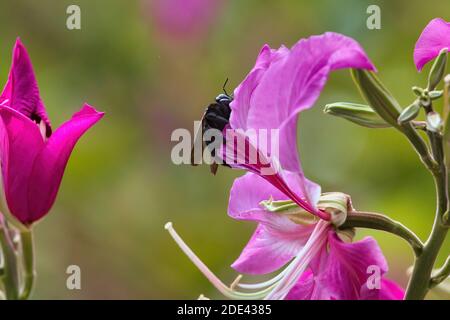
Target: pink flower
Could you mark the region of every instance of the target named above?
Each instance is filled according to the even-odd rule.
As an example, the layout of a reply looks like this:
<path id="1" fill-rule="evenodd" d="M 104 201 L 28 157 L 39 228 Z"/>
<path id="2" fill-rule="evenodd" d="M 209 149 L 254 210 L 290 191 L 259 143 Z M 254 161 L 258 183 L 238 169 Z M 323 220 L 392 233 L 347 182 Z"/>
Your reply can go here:
<path id="1" fill-rule="evenodd" d="M 272 299 L 296 298 L 305 299 L 357 299 L 385 297 L 384 289 L 378 289 L 378 294 L 367 294 L 364 288 L 369 275 L 366 270 L 371 266 L 378 267 L 381 276 L 387 272 L 387 264 L 374 239 L 368 238 L 355 243 L 344 243 L 338 236 L 335 225 L 340 223 L 324 208 L 318 208 L 320 186 L 306 179 L 302 170 L 297 150 L 297 114 L 313 106 L 325 84 L 329 72 L 341 68 L 356 68 L 375 69 L 361 47 L 354 40 L 335 33 L 326 34 L 299 41 L 291 50 L 284 47 L 272 51 L 267 45 L 263 48 L 252 71 L 235 91 L 234 100 L 231 105 L 230 128 L 237 129 L 279 128 L 280 132 L 279 173 L 269 178 L 254 170 L 235 180 L 230 195 L 228 214 L 235 219 L 255 221 L 258 225 L 256 231 L 240 256 L 232 266 L 239 272 L 250 274 L 263 274 L 273 272 L 290 263 L 267 287 L 274 286 L 265 298 Z M 268 201 L 292 200 L 307 212 L 299 214 L 270 212 L 261 203 Z M 305 222 L 304 214 L 314 214 L 321 219 Z M 280 181 L 288 188 L 280 188 Z"/>
<path id="2" fill-rule="evenodd" d="M 18 38 L 13 51 L 13 58 L 8 80 L 0 98 L 0 155 L 3 179 L 3 185 L 9 210 L 13 216 L 25 225 L 29 225 L 46 215 L 54 203 L 65 168 L 70 155 L 78 139 L 92 126 L 103 117 L 103 113 L 97 111 L 87 104 L 69 120 L 52 133 L 52 128 L 43 103 L 40 97 L 38 87 L 30 60 L 26 50 Z"/>
<path id="3" fill-rule="evenodd" d="M 403 291 L 399 286 L 384 278 L 380 278 L 380 286 L 371 289 L 366 283 L 371 275 L 370 268 L 376 268 L 382 277 L 387 271 L 387 263 L 375 240 L 369 237 L 355 243 L 346 243 L 339 236 L 334 225 L 323 220 L 306 220 L 307 212 L 270 212 L 261 203 L 269 199 L 273 201 L 289 200 L 286 196 L 262 178 L 252 173 L 248 173 L 242 177 L 237 178 L 231 189 L 229 207 L 229 215 L 235 219 L 258 222 L 258 227 L 240 256 L 231 266 L 239 272 L 247 274 L 267 274 L 278 270 L 287 264 L 285 270 L 275 277 L 276 281 L 265 283 L 266 288 L 276 284 L 265 298 L 272 299 L 336 299 L 340 300 L 357 299 L 403 299 Z M 295 174 L 291 174 L 289 180 L 293 179 Z"/>
<path id="4" fill-rule="evenodd" d="M 247 137 L 254 149 L 258 149 L 260 161 L 253 165 L 233 165 L 235 159 L 225 157 L 225 162 L 233 167 L 239 167 L 255 173 L 261 176 L 287 195 L 301 207 L 320 218 L 326 219 L 330 218 L 328 214 L 314 208 L 314 204 L 320 194 L 320 187 L 305 178 L 302 171 L 296 144 L 297 129 L 297 117 L 298 113 L 313 106 L 326 82 L 329 73 L 334 70 L 345 68 L 362 68 L 376 70 L 358 43 L 351 38 L 335 33 L 327 33 L 301 40 L 290 49 L 283 46 L 275 50 L 266 45 L 262 49 L 253 68 L 244 80 L 236 89 L 234 93 L 234 99 L 231 105 L 231 115 L 229 121 L 229 128 L 236 132 L 250 130 L 264 130 L 278 129 L 279 158 L 254 143 L 260 137 Z M 283 176 L 295 173 L 292 183 L 296 183 L 300 188 L 298 192 L 293 192 L 292 187 Z M 268 164 L 275 168 L 275 174 L 263 174 L 264 163 Z M 250 149 L 246 146 L 246 151 L 237 150 L 238 157 L 247 158 L 246 152 Z"/>
<path id="5" fill-rule="evenodd" d="M 253 221 L 259 223 L 255 232 L 238 259 L 231 266 L 239 272 L 249 274 L 267 274 L 287 266 L 270 280 L 255 284 L 246 284 L 236 281 L 229 287 L 223 285 L 186 245 L 176 233 L 170 223 L 166 226 L 180 246 L 207 277 L 224 294 L 231 298 L 302 299 L 367 299 L 402 298 L 403 290 L 388 280 L 380 280 L 381 287 L 376 287 L 371 290 L 366 285 L 369 276 L 368 267 L 376 267 L 381 278 L 387 271 L 387 264 L 375 240 L 367 238 L 355 243 L 346 243 L 340 238 L 336 228 L 345 218 L 346 211 L 337 213 L 320 204 L 321 187 L 304 177 L 297 150 L 297 114 L 313 106 L 326 82 L 329 72 L 343 68 L 358 68 L 375 69 L 357 42 L 352 39 L 336 33 L 327 33 L 300 41 L 290 49 L 282 47 L 276 51 L 265 45 L 257 58 L 255 66 L 235 91 L 228 128 L 234 130 L 279 129 L 279 157 L 256 144 L 258 137 L 244 135 L 246 140 L 245 146 L 233 153 L 223 153 L 226 164 L 236 168 L 245 169 L 250 172 L 236 179 L 231 189 L 228 212 L 231 217 L 240 220 Z M 251 163 L 234 162 L 236 157 L 246 160 L 255 148 L 258 154 L 258 161 Z M 270 210 L 269 206 L 280 202 L 288 208 L 282 210 Z M 263 170 L 267 164 L 277 169 L 274 174 L 264 174 Z M 260 290 L 250 294 L 238 291 L 234 288 L 249 290 Z M 226 140 L 227 148 L 234 148 L 236 143 Z M 352 207 L 346 197 L 345 207 Z"/>
<path id="6" fill-rule="evenodd" d="M 422 32 L 419 38 L 416 43 L 414 51 L 414 61 L 416 66 L 419 71 L 421 71 L 424 65 L 439 55 L 440 51 L 445 48 L 450 51 L 450 24 L 444 20 L 440 18 L 436 18 L 431 20 Z"/>

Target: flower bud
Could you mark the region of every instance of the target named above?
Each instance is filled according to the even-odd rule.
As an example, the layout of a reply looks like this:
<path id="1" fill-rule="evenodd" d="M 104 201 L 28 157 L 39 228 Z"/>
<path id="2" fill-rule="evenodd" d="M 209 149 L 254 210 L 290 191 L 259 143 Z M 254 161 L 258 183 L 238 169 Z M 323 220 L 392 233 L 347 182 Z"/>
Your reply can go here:
<path id="1" fill-rule="evenodd" d="M 442 126 L 442 120 L 440 114 L 436 112 L 429 112 L 427 115 L 426 124 L 427 122 L 427 129 L 430 131 L 435 132 L 439 132 Z"/>
<path id="2" fill-rule="evenodd" d="M 418 115 L 420 110 L 421 105 L 420 104 L 417 100 L 414 102 L 409 106 L 404 109 L 401 113 L 398 119 L 398 123 L 401 124 L 408 122 L 415 119 Z"/>
<path id="3" fill-rule="evenodd" d="M 429 92 L 429 96 L 431 100 L 435 100 L 442 97 L 443 96 L 443 92 L 445 91 L 441 90 L 434 90 Z"/>
<path id="4" fill-rule="evenodd" d="M 326 193 L 322 194 L 319 200 L 317 207 L 331 214 L 331 222 L 337 227 L 341 226 L 346 220 L 348 211 L 353 209 L 351 204 L 351 200 L 349 196 L 343 193 L 337 192 Z"/>
<path id="5" fill-rule="evenodd" d="M 374 128 L 384 128 L 391 126 L 385 121 L 370 107 L 366 105 L 352 103 L 342 102 L 337 102 L 325 106 L 324 111 L 325 113 L 346 119 L 352 122 L 365 127 Z"/>
<path id="6" fill-rule="evenodd" d="M 397 120 L 401 111 L 400 105 L 384 86 L 374 73 L 366 70 L 358 69 L 352 69 L 352 74 L 354 81 L 362 95 L 372 108 L 374 110 L 388 123 L 397 128 L 401 128 L 397 122 Z"/>
<path id="7" fill-rule="evenodd" d="M 439 54 L 435 60 L 433 65 L 430 71 L 428 79 L 428 90 L 434 90 L 441 80 L 443 79 L 446 68 L 447 59 L 447 55 L 448 51 L 447 48 L 445 48 L 441 50 Z"/>
<path id="8" fill-rule="evenodd" d="M 422 95 L 423 91 L 423 89 L 419 87 L 415 86 L 413 86 L 412 89 L 413 93 L 417 96 L 420 97 Z"/>

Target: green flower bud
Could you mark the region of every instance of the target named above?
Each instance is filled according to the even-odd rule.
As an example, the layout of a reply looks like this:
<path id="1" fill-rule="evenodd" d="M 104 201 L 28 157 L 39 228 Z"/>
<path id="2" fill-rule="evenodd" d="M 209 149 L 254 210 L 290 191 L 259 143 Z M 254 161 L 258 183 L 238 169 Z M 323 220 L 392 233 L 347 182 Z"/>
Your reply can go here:
<path id="1" fill-rule="evenodd" d="M 362 95 L 369 104 L 386 122 L 395 127 L 401 129 L 399 124 L 396 122 L 401 112 L 401 108 L 399 104 L 384 86 L 374 73 L 363 69 L 353 69 L 351 71 L 354 81 Z"/>
<path id="2" fill-rule="evenodd" d="M 442 90 L 434 90 L 429 92 L 429 98 L 430 96 L 431 100 L 435 100 L 441 98 L 443 96 L 443 92 L 445 91 Z"/>
<path id="3" fill-rule="evenodd" d="M 350 196 L 346 194 L 338 192 L 331 192 L 322 194 L 319 200 L 317 207 L 331 214 L 331 222 L 337 227 L 341 226 L 346 220 L 348 211 L 353 210 L 351 202 Z"/>
<path id="4" fill-rule="evenodd" d="M 447 52 L 448 52 L 447 48 L 443 48 L 438 56 L 435 60 L 433 65 L 430 71 L 428 79 L 428 90 L 434 90 L 439 83 L 443 78 L 445 73 L 447 60 Z"/>
<path id="5" fill-rule="evenodd" d="M 398 119 L 398 123 L 401 124 L 408 122 L 415 119 L 418 115 L 421 107 L 420 103 L 417 100 L 414 102 L 409 106 L 404 109 L 401 113 Z"/>
<path id="6" fill-rule="evenodd" d="M 340 102 L 325 105 L 324 113 L 343 118 L 362 126 L 372 128 L 386 128 L 391 126 L 385 121 L 370 107 L 366 105 L 352 103 Z"/>
<path id="7" fill-rule="evenodd" d="M 413 86 L 412 89 L 413 93 L 417 96 L 420 97 L 423 93 L 423 89 L 419 87 L 415 86 Z"/>
<path id="8" fill-rule="evenodd" d="M 427 122 L 427 129 L 433 132 L 439 132 L 442 126 L 442 120 L 440 114 L 436 112 L 429 112 L 427 115 L 426 124 Z"/>
<path id="9" fill-rule="evenodd" d="M 430 107 L 431 105 L 431 98 L 429 94 L 429 90 L 427 89 L 425 89 L 422 94 L 419 98 L 420 104 L 426 108 Z"/>

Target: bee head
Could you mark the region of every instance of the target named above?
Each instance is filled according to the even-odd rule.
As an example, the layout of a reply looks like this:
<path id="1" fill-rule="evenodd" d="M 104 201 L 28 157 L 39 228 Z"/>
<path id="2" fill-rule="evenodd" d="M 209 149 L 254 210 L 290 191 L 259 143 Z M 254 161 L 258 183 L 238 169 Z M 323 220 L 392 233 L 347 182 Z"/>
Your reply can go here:
<path id="1" fill-rule="evenodd" d="M 230 96 L 226 94 L 222 93 L 223 94 L 219 94 L 216 98 L 215 101 L 220 104 L 224 104 L 222 103 L 228 104 L 232 102 L 233 98 Z"/>

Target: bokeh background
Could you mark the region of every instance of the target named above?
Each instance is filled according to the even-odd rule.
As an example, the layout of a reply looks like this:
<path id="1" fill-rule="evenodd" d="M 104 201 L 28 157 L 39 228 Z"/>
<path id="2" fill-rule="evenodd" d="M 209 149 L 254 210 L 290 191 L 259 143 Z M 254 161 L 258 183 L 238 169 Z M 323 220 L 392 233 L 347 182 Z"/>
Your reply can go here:
<path id="1" fill-rule="evenodd" d="M 252 234 L 255 225 L 231 220 L 226 213 L 229 189 L 233 181 L 241 172 L 220 168 L 216 177 L 211 176 L 207 167 L 175 166 L 170 160 L 171 132 L 178 127 L 192 130 L 193 120 L 199 119 L 204 109 L 221 90 L 224 79 L 229 78 L 229 90 L 238 85 L 252 66 L 261 46 L 266 42 L 274 47 L 284 44 L 290 46 L 303 37 L 328 31 L 340 32 L 353 37 L 361 43 L 378 68 L 382 79 L 404 106 L 413 100 L 411 85 L 425 85 L 427 67 L 423 75 L 416 72 L 412 58 L 415 41 L 428 21 L 437 16 L 449 20 L 450 4 L 443 0 L 413 1 L 377 1 L 221 0 L 194 1 L 190 8 L 187 0 L 132 1 L 114 0 L 79 1 L 73 0 L 16 0 L 0 2 L 0 82 L 6 82 L 14 40 L 19 35 L 29 51 L 48 112 L 55 126 L 63 122 L 86 101 L 107 113 L 105 118 L 80 141 L 70 160 L 57 201 L 50 214 L 35 227 L 38 277 L 34 298 L 49 299 L 117 299 L 196 298 L 202 293 L 212 298 L 220 296 L 181 252 L 163 228 L 166 221 L 172 221 L 177 230 L 205 262 L 226 282 L 231 282 L 237 274 L 229 267 Z M 324 91 L 314 108 L 302 114 L 299 123 L 299 142 L 303 166 L 309 178 L 320 183 L 325 191 L 341 191 L 350 194 L 357 209 L 384 212 L 407 225 L 424 239 L 429 232 L 434 214 L 434 188 L 431 179 L 404 138 L 393 130 L 369 130 L 323 114 L 322 109 L 326 103 L 341 101 L 362 102 L 346 70 L 332 74 Z M 406 285 L 406 270 L 412 263 L 412 252 L 402 240 L 380 232 L 360 230 L 357 236 L 373 235 L 378 239 L 390 264 L 389 276 Z M 73 264 L 80 265 L 82 273 L 82 291 L 69 291 L 66 287 L 66 267 Z M 66 9 L 72 3 L 81 7 L 81 30 L 66 30 Z M 367 30 L 367 7 L 372 3 L 381 7 L 381 30 Z M 440 263 L 450 250 L 450 242 L 446 241 Z"/>

